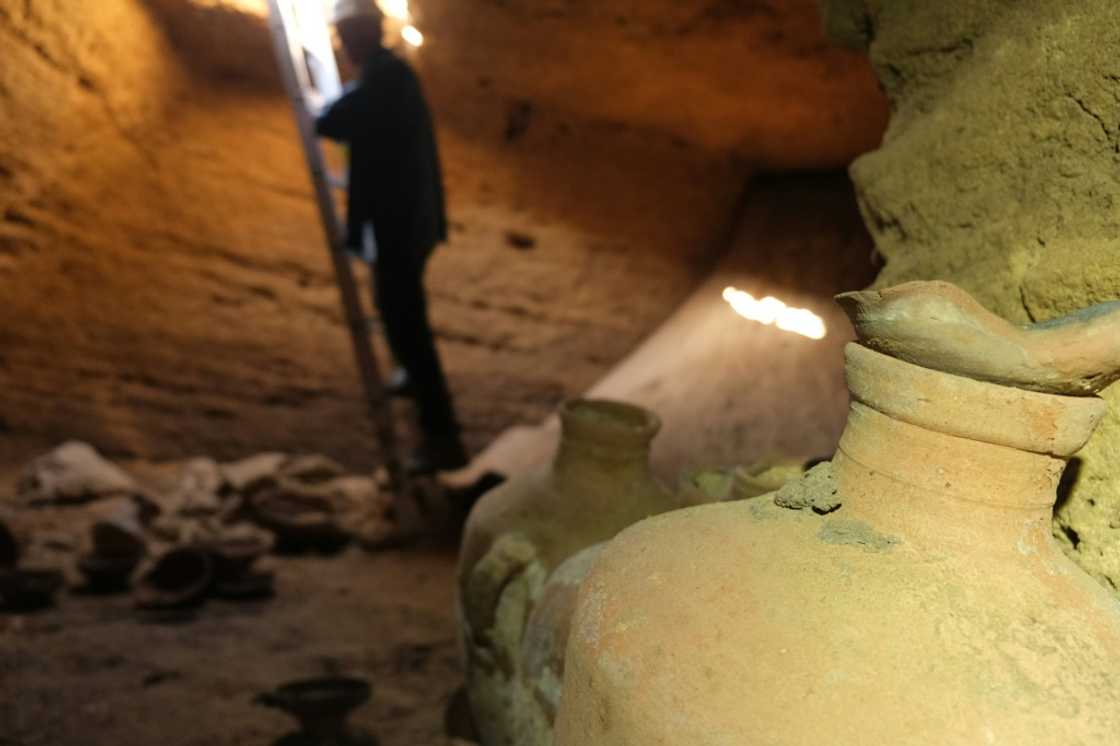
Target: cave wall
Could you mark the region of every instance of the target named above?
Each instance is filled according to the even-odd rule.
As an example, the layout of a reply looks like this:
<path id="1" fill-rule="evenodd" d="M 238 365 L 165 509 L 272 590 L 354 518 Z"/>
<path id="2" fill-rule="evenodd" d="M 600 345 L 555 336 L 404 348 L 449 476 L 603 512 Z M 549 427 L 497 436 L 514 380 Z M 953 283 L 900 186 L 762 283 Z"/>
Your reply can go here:
<path id="1" fill-rule="evenodd" d="M 234 10 L 221 3 L 171 5 L 133 0 L 1 2 L 0 19 L 0 290 L 4 299 L 0 341 L 0 456 L 15 458 L 65 438 L 83 438 L 112 454 L 164 459 L 203 451 L 223 458 L 262 449 L 321 450 L 356 465 L 372 462 L 371 439 L 287 101 L 266 72 L 273 61 L 253 62 L 237 47 L 245 25 L 220 23 Z M 617 123 L 589 121 L 500 94 L 457 96 L 433 96 L 444 155 L 453 227 L 451 244 L 438 253 L 429 274 L 434 319 L 471 444 L 476 448 L 512 422 L 539 419 L 563 397 L 587 388 L 686 295 L 723 239 L 747 174 L 746 166 L 666 135 Z M 252 14 L 248 21 L 264 36 L 263 18 Z M 211 59 L 211 48 L 232 50 Z"/>
<path id="2" fill-rule="evenodd" d="M 0 440 L 0 461 L 14 462 L 61 439 L 82 438 L 113 455 L 168 459 L 203 452 L 223 458 L 260 450 L 320 450 L 358 467 L 377 461 L 288 104 L 279 88 L 261 0 L 0 0 Z M 511 423 L 539 421 L 562 399 L 590 387 L 684 299 L 728 243 L 749 174 L 761 167 L 827 168 L 844 162 L 877 142 L 885 109 L 865 58 L 826 44 L 811 0 L 708 2 L 687 10 L 674 3 L 509 3 L 428 1 L 419 10 L 428 42 L 414 57 L 439 124 L 453 239 L 433 260 L 428 277 L 435 329 L 472 449 L 478 449 Z"/>
<path id="3" fill-rule="evenodd" d="M 407 4 L 426 39 L 422 52 L 411 56 L 422 72 L 430 94 L 444 114 L 469 109 L 473 101 L 506 101 L 513 108 L 548 109 L 578 120 L 616 123 L 721 153 L 733 153 L 763 170 L 839 169 L 879 142 L 888 110 L 865 54 L 842 49 L 826 37 L 815 0 L 701 0 L 689 3 L 659 0 L 412 0 Z M 261 26 L 267 0 L 143 0 L 158 16 L 191 67 L 208 75 L 268 82 L 277 76 Z"/>
<path id="4" fill-rule="evenodd" d="M 597 121 L 623 122 L 713 151 L 733 153 L 763 170 L 839 169 L 879 142 L 888 111 L 865 55 L 842 49 L 825 37 L 815 0 L 700 0 L 684 3 L 673 0 L 411 0 L 427 38 L 422 59 L 430 78 L 458 94 L 483 88 Z"/>
<path id="5" fill-rule="evenodd" d="M 912 279 L 944 279 L 962 286 L 992 310 L 1016 322 L 1044 321 L 1096 303 L 1120 298 L 1120 24 L 1114 0 L 977 0 L 942 5 L 911 0 L 846 0 L 825 4 L 834 30 L 856 44 L 870 41 L 870 56 L 892 104 L 892 117 L 881 148 L 857 160 L 851 170 L 867 223 L 887 264 L 877 283 L 885 286 Z M 1116 590 L 1120 580 L 1120 386 L 1103 392 L 1112 408 L 1069 476 L 1057 511 L 1056 536 L 1086 569 Z"/>

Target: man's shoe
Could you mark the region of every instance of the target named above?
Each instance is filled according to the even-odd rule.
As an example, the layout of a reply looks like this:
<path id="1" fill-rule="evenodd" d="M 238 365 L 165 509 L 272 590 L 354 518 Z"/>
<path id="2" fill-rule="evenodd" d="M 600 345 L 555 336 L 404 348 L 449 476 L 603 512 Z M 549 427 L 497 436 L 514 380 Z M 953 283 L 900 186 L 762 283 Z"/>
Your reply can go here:
<path id="1" fill-rule="evenodd" d="M 413 453 L 406 464 L 406 469 L 409 474 L 415 476 L 430 475 L 440 471 L 448 471 L 455 470 L 465 467 L 469 462 L 469 458 L 458 436 L 444 438 L 428 439 L 417 449 Z"/>
<path id="2" fill-rule="evenodd" d="M 398 367 L 392 371 L 384 385 L 385 392 L 388 396 L 402 398 L 413 398 L 416 394 L 410 377 L 406 369 Z"/>

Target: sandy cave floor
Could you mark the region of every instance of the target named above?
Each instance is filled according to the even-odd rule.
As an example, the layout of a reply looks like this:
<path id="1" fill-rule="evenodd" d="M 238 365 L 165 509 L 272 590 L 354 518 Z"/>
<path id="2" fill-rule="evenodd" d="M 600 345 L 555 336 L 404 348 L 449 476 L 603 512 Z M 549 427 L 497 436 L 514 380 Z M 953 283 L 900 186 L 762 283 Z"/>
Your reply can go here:
<path id="1" fill-rule="evenodd" d="M 0 616 L 0 744 L 26 746 L 78 744 L 164 744 L 168 746 L 267 744 L 293 730 L 293 722 L 281 713 L 252 704 L 255 695 L 291 678 L 344 673 L 368 678 L 375 690 L 371 704 L 357 711 L 351 722 L 376 732 L 384 746 L 430 746 L 443 743 L 444 710 L 461 677 L 451 610 L 454 552 L 433 550 L 368 554 L 354 548 L 336 557 L 270 558 L 277 575 L 277 596 L 270 601 L 236 603 L 211 600 L 188 622 L 147 624 L 127 597 L 65 596 L 57 609 L 26 616 Z"/>
<path id="2" fill-rule="evenodd" d="M 212 598 L 180 619 L 161 621 L 134 608 L 130 594 L 83 594 L 69 553 L 44 553 L 36 546 L 28 563 L 58 566 L 66 572 L 68 589 L 60 594 L 54 607 L 27 614 L 0 613 L 0 746 L 44 746 L 146 744 L 173 746 L 222 746 L 270 744 L 294 730 L 294 721 L 279 711 L 253 704 L 257 694 L 293 679 L 344 674 L 368 679 L 373 688 L 372 701 L 353 715 L 351 723 L 379 735 L 382 746 L 438 746 L 454 743 L 444 736 L 446 709 L 463 680 L 454 615 L 455 542 L 432 537 L 419 547 L 370 553 L 352 545 L 333 555 L 265 556 L 256 565 L 275 574 L 275 597 L 261 601 L 228 601 Z M 3 463 L 0 467 L 0 505 L 8 505 L 7 518 L 22 539 L 75 526 L 98 502 L 11 510 L 21 466 Z M 133 461 L 120 463 L 149 489 L 166 488 L 180 464 Z"/>
<path id="3" fill-rule="evenodd" d="M 371 703 L 356 712 L 351 722 L 379 734 L 383 746 L 444 745 L 445 710 L 462 679 L 453 615 L 455 548 L 432 541 L 422 548 L 371 553 L 352 546 L 334 555 L 266 556 L 257 565 L 275 573 L 275 596 L 269 600 L 233 602 L 211 598 L 183 618 L 161 621 L 134 608 L 130 594 L 96 595 L 81 592 L 67 555 L 37 555 L 37 562 L 51 562 L 68 571 L 68 586 L 53 608 L 27 614 L 0 614 L 0 746 L 162 744 L 167 746 L 269 744 L 293 730 L 294 722 L 282 713 L 253 704 L 254 696 L 290 679 L 327 675 L 352 675 L 370 680 L 374 691 Z M 92 505 L 23 509 L 14 518 L 23 531 L 44 531 L 74 523 Z M 154 474 L 170 473 L 172 465 L 123 464 L 151 487 Z M 0 468 L 0 502 L 14 497 L 16 468 Z"/>

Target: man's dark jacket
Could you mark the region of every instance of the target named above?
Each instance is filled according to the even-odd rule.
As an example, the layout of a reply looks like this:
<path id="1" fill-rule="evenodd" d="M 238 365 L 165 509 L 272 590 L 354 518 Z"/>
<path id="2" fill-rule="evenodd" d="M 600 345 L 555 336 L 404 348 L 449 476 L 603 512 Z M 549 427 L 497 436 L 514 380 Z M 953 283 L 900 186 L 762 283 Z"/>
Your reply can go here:
<path id="1" fill-rule="evenodd" d="M 407 63 L 385 48 L 373 53 L 362 69 L 360 80 L 321 115 L 316 125 L 320 135 L 350 144 L 350 165 L 348 191 L 347 244 L 353 248 L 361 247 L 363 225 L 373 223 L 380 260 L 388 263 L 409 258 L 425 259 L 434 247 L 447 239 L 447 224 L 439 160 L 431 117 L 416 76 Z"/>

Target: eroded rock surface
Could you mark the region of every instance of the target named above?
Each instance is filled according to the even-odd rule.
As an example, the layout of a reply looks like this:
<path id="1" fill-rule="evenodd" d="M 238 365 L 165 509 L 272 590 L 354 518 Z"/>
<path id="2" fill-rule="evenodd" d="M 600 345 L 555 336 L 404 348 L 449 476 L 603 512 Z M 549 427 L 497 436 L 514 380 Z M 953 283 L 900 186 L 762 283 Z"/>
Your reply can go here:
<path id="1" fill-rule="evenodd" d="M 4 459 L 14 462 L 66 438 L 82 438 L 111 454 L 161 459 L 202 452 L 224 460 L 267 449 L 293 452 L 312 447 L 355 466 L 377 462 L 287 101 L 277 86 L 261 0 L 41 0 L 0 4 L 0 283 L 6 320 L 0 327 L 0 447 L 23 437 L 33 441 Z M 452 242 L 434 257 L 428 276 L 435 329 L 472 447 L 481 446 L 511 423 L 540 420 L 563 398 L 586 390 L 687 296 L 728 238 L 751 162 L 837 165 L 878 140 L 884 111 L 865 59 L 825 44 L 810 1 L 709 3 L 687 8 L 669 2 L 576 4 L 457 3 L 415 2 L 429 41 L 416 59 L 439 124 L 452 220 Z"/>
<path id="2" fill-rule="evenodd" d="M 881 149 L 858 159 L 852 170 L 867 223 L 887 263 L 879 287 L 913 279 L 944 279 L 962 287 L 993 312 L 1015 322 L 1046 321 L 1120 296 L 1120 70 L 1120 27 L 1112 0 L 972 0 L 950 3 L 924 3 L 905 0 L 838 0 L 825 3 L 834 25 L 852 44 L 868 38 L 873 64 L 892 103 L 893 115 Z M 1074 557 L 1100 581 L 1120 588 L 1120 409 L 1120 392 L 1115 385 L 1103 393 L 1113 408 L 1080 456 L 1081 467 L 1056 515 L 1056 533 Z"/>

